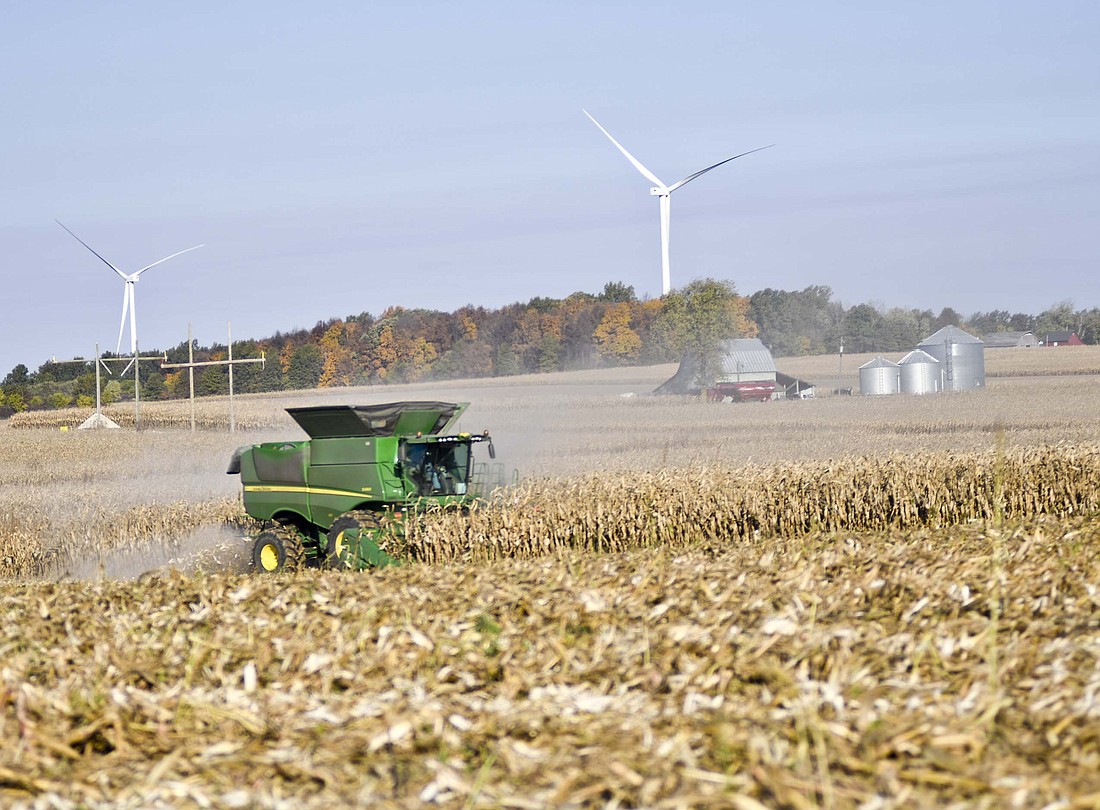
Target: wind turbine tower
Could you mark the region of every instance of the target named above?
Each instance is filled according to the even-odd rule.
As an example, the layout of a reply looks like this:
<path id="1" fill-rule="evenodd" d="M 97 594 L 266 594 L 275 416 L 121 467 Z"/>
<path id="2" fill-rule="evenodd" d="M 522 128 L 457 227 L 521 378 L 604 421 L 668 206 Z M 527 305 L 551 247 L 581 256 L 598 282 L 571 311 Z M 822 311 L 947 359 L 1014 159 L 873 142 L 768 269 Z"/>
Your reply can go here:
<path id="1" fill-rule="evenodd" d="M 738 158 L 770 147 L 771 145 L 751 150 L 726 159 L 693 173 L 671 185 L 667 185 L 633 156 L 590 114 L 586 110 L 582 110 L 585 114 L 642 175 L 655 185 L 650 190 L 650 194 L 659 198 L 661 239 L 662 271 L 662 295 L 667 295 L 671 290 L 669 248 L 671 201 L 672 192 L 713 169 Z"/>
<path id="2" fill-rule="evenodd" d="M 118 342 L 116 354 L 120 352 L 123 333 L 126 327 L 127 315 L 129 315 L 131 354 L 136 357 L 138 344 L 136 314 L 135 287 L 142 273 L 157 265 L 182 254 L 205 245 L 198 245 L 170 255 L 140 269 L 133 273 L 127 274 L 103 257 L 58 220 L 54 220 L 94 255 L 106 264 L 124 280 L 124 292 Z"/>

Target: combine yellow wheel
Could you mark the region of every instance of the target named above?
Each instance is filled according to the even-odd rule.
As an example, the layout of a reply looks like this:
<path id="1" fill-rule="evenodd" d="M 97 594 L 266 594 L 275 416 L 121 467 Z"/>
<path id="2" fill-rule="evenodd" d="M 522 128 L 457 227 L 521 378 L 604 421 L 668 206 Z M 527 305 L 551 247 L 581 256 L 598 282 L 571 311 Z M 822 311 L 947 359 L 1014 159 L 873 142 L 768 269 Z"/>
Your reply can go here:
<path id="1" fill-rule="evenodd" d="M 257 558 L 258 567 L 267 572 L 273 572 L 277 570 L 282 566 L 283 560 L 283 554 L 279 542 L 272 540 L 257 546 L 258 555 Z"/>
<path id="2" fill-rule="evenodd" d="M 351 568 L 353 556 L 358 554 L 358 544 L 360 528 L 360 522 L 353 517 L 343 515 L 334 522 L 328 533 L 324 559 L 325 566 L 329 568 Z"/>
<path id="3" fill-rule="evenodd" d="M 324 551 L 324 567 L 340 569 L 348 568 L 363 569 L 389 564 L 394 562 L 379 549 L 377 542 L 382 530 L 381 516 L 375 512 L 360 510 L 342 515 L 333 523 L 328 533 Z"/>
<path id="4" fill-rule="evenodd" d="M 304 548 L 297 532 L 289 527 L 278 527 L 278 528 L 262 532 L 256 539 L 253 550 L 253 564 L 256 571 L 262 573 L 272 573 L 299 570 L 304 559 Z"/>

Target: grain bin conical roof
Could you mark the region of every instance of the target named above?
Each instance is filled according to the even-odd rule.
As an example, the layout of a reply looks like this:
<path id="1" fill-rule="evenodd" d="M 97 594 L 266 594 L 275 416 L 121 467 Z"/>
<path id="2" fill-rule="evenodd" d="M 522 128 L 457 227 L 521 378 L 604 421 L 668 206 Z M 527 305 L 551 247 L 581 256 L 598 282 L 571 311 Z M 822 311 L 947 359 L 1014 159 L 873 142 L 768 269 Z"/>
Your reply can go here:
<path id="1" fill-rule="evenodd" d="M 949 343 L 954 344 L 982 344 L 983 342 L 978 338 L 964 331 L 956 326 L 948 325 L 943 327 L 919 343 L 918 346 L 941 345 Z"/>
<path id="2" fill-rule="evenodd" d="M 898 365 L 907 365 L 923 363 L 929 363 L 940 364 L 939 360 L 928 353 L 920 349 L 915 349 L 907 354 L 899 361 Z"/>
<path id="3" fill-rule="evenodd" d="M 895 368 L 899 365 L 880 356 L 859 367 L 860 370 L 866 369 L 883 368 Z"/>

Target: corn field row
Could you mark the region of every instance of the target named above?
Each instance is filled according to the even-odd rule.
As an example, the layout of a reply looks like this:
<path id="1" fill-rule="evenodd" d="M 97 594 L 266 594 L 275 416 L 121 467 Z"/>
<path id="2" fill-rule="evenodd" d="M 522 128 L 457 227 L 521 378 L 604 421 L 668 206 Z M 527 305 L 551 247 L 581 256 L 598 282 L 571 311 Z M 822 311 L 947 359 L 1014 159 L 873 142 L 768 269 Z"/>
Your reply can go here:
<path id="1" fill-rule="evenodd" d="M 606 552 L 658 546 L 678 549 L 695 544 L 728 544 L 761 537 L 794 537 L 816 532 L 877 532 L 1046 515 L 1072 516 L 1100 511 L 1100 446 L 1061 446 L 990 452 L 846 459 L 739 468 L 716 467 L 596 474 L 574 478 L 533 479 L 495 493 L 487 503 L 467 513 L 432 512 L 410 520 L 404 535 L 391 547 L 397 555 L 426 563 L 535 557 L 567 550 Z M 138 546 L 151 540 L 170 541 L 205 525 L 249 526 L 235 497 L 195 502 L 132 505 L 115 511 L 86 510 L 55 517 L 31 510 L 0 509 L 0 577 L 39 575 L 97 553 Z"/>
<path id="2" fill-rule="evenodd" d="M 137 552 L 152 542 L 170 543 L 204 526 L 229 526 L 247 530 L 251 522 L 243 512 L 238 499 L 198 502 L 181 502 L 135 506 L 119 512 L 95 512 L 88 510 L 81 514 L 68 514 L 61 520 L 44 514 L 0 510 L 0 578 L 33 577 L 64 574 L 75 566 L 84 567 L 104 554 L 118 552 Z"/>
<path id="3" fill-rule="evenodd" d="M 67 408 L 47 411 L 27 411 L 15 414 L 8 420 L 12 429 L 58 429 L 75 430 L 94 414 L 94 410 L 86 408 Z M 144 403 L 141 412 L 141 426 L 145 429 L 188 428 L 191 422 L 190 407 L 186 401 Z M 230 424 L 227 403 L 204 400 L 195 410 L 195 425 L 198 430 L 226 430 Z M 236 428 L 243 430 L 257 430 L 282 424 L 281 411 L 275 411 L 271 414 L 246 410 L 235 415 Z M 132 403 L 104 407 L 101 413 L 122 428 L 133 428 L 137 420 Z"/>
<path id="4" fill-rule="evenodd" d="M 497 493 L 490 503 L 467 514 L 433 512 L 411 521 L 398 554 L 430 563 L 459 559 L 480 560 L 538 556 L 563 550 L 616 551 L 655 546 L 679 548 L 695 544 L 725 544 L 763 537 L 791 537 L 817 532 L 876 532 L 1045 515 L 1071 516 L 1100 510 L 1100 447 L 1067 446 L 984 453 L 849 459 L 733 469 L 717 468 L 645 471 L 634 474 L 596 474 L 571 480 L 537 479 Z"/>

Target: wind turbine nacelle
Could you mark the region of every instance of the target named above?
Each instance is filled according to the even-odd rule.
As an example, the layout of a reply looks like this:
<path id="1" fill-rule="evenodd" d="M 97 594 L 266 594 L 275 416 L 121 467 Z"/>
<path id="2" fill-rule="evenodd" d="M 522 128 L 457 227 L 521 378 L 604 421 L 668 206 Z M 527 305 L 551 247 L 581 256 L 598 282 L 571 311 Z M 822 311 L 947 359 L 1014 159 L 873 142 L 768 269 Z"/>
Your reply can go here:
<path id="1" fill-rule="evenodd" d="M 663 196 L 669 193 L 667 188 L 655 187 L 651 187 L 650 192 L 651 196 Z"/>

